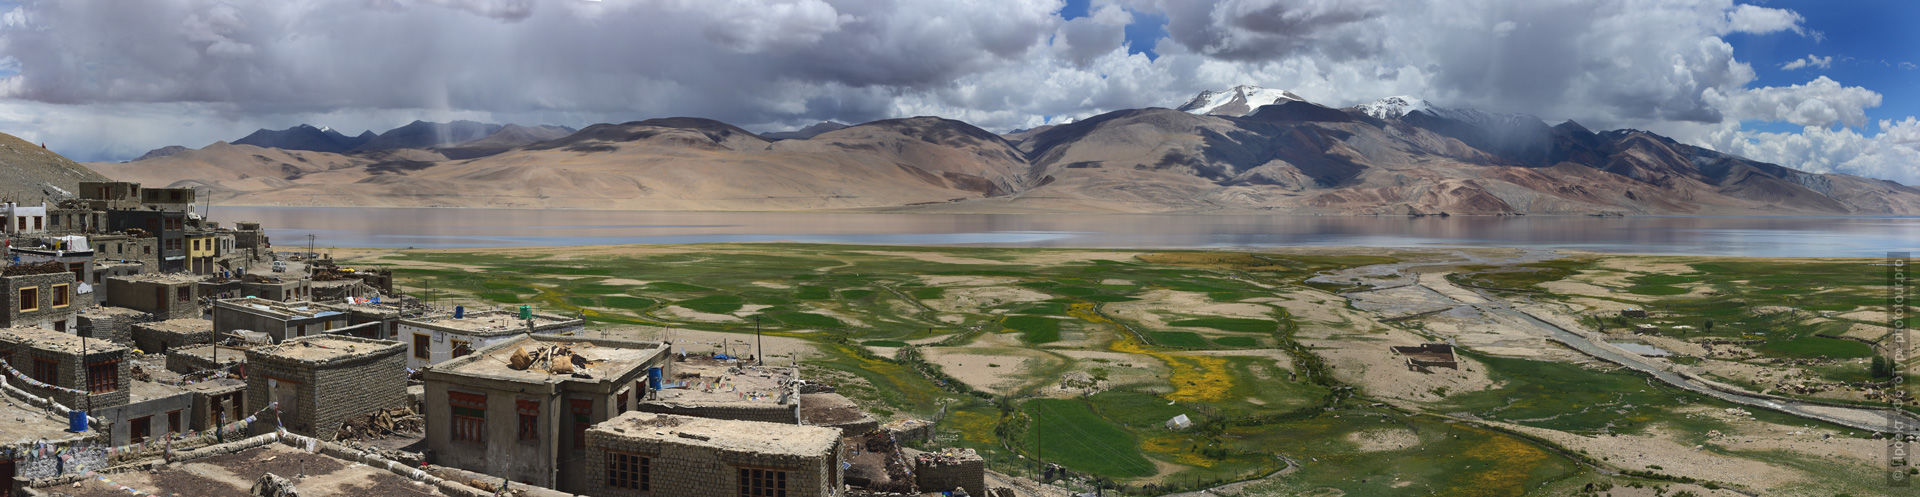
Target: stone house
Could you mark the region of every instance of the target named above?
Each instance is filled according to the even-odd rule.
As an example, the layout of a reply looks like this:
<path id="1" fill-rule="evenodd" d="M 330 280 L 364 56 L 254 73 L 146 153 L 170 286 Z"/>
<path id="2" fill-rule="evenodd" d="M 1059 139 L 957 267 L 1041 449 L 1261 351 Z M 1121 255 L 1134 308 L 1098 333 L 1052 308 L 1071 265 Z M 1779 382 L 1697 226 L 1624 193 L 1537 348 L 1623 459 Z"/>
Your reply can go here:
<path id="1" fill-rule="evenodd" d="M 403 345 L 390 341 L 338 336 L 313 336 L 293 339 L 276 345 L 251 348 L 246 351 L 248 393 L 246 414 L 265 408 L 272 402 L 279 402 L 280 422 L 291 432 L 331 439 L 344 420 L 379 410 L 404 406 L 407 402 Z M 254 433 L 271 432 L 274 426 L 271 422 L 254 424 Z"/>
<path id="2" fill-rule="evenodd" d="M 108 278 L 105 285 L 106 305 L 127 308 L 148 313 L 156 320 L 164 320 L 202 317 L 202 311 L 196 284 L 204 277 L 191 275 L 144 273 L 134 275 Z"/>
<path id="3" fill-rule="evenodd" d="M 840 430 L 833 428 L 631 412 L 595 426 L 587 432 L 586 485 L 576 493 L 599 497 L 631 496 L 674 497 L 699 497 L 721 495 L 802 497 L 843 496 L 844 480 L 841 463 L 844 448 Z"/>
<path id="4" fill-rule="evenodd" d="M 51 399 L 71 408 L 79 409 L 111 407 L 128 404 L 131 388 L 127 347 L 107 341 L 88 339 L 76 335 L 31 327 L 0 328 L 0 360 L 10 365 L 18 374 L 8 373 L 8 382 L 34 395 Z"/>
<path id="5" fill-rule="evenodd" d="M 136 347 L 144 353 L 161 354 L 178 347 L 208 344 L 214 339 L 212 321 L 199 318 L 185 318 L 153 322 L 139 323 L 132 326 L 131 336 Z"/>
<path id="6" fill-rule="evenodd" d="M 350 315 L 332 307 L 303 301 L 293 302 L 280 302 L 257 297 L 243 297 L 216 301 L 213 306 L 212 317 L 214 331 L 222 335 L 238 330 L 245 330 L 266 333 L 276 342 L 308 336 L 325 334 L 330 330 L 349 326 Z"/>
<path id="7" fill-rule="evenodd" d="M 434 463 L 503 477 L 513 481 L 573 492 L 587 484 L 586 467 L 587 428 L 636 407 L 634 401 L 647 395 L 653 372 L 669 365 L 669 348 L 662 343 L 606 339 L 582 339 L 549 335 L 524 335 L 430 367 L 424 373 L 428 459 Z"/>
<path id="8" fill-rule="evenodd" d="M 57 264 L 10 266 L 0 279 L 5 284 L 4 304 L 0 304 L 0 327 L 16 327 L 25 326 L 38 327 L 65 332 L 76 328 L 75 311 L 85 306 L 78 304 L 74 274 Z"/>

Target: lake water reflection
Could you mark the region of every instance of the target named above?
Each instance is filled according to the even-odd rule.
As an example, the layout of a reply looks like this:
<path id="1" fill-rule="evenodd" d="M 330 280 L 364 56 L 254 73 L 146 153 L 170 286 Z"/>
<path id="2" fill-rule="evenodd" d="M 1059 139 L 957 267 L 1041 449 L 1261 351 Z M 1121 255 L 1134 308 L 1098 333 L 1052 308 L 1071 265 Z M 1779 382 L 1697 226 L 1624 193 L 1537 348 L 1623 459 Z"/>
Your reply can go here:
<path id="1" fill-rule="evenodd" d="M 1130 248 L 1208 248 L 1273 246 L 1486 247 L 1558 248 L 1624 253 L 1786 257 L 1884 256 L 1888 251 L 1920 251 L 1920 218 L 1868 217 L 1630 217 L 1620 218 L 1539 216 L 1422 218 L 1256 215 L 933 214 L 586 211 L 574 210 L 304 207 L 221 207 L 214 207 L 209 215 L 218 222 L 263 221 L 274 242 L 282 246 L 304 245 L 310 233 L 318 246 L 393 248 L 440 248 L 790 241 L 820 243 Z"/>

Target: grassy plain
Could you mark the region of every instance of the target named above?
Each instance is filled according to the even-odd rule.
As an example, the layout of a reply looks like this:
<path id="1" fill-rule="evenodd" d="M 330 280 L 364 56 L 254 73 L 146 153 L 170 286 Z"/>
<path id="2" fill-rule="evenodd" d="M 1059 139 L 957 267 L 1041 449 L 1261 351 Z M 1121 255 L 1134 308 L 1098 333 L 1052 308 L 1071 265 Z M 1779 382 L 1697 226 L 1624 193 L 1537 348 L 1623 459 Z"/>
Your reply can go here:
<path id="1" fill-rule="evenodd" d="M 1484 419 L 1584 434 L 1638 431 L 1684 418 L 1676 410 L 1702 400 L 1631 374 L 1550 362 L 1473 355 L 1499 383 L 1494 389 L 1449 394 L 1428 406 L 1388 405 L 1330 376 L 1316 352 L 1293 341 L 1301 326 L 1331 326 L 1298 318 L 1283 302 L 1341 301 L 1325 292 L 1351 287 L 1304 283 L 1323 271 L 1396 261 L 1397 254 L 1339 255 L 1329 250 L 1277 253 L 844 246 L 789 244 L 353 252 L 348 264 L 397 268 L 402 288 L 433 301 L 473 306 L 534 304 L 544 312 L 577 314 L 606 329 L 634 325 L 746 333 L 756 330 L 811 341 L 815 350 L 799 358 L 807 375 L 829 382 L 883 418 L 909 416 L 938 419 L 939 444 L 978 448 L 997 471 L 1031 475 L 1036 456 L 1129 492 L 1150 493 L 1256 478 L 1293 467 L 1252 487 L 1271 495 L 1522 495 L 1597 475 L 1592 463 L 1538 440 L 1475 423 Z M 1677 320 L 1759 321 L 1751 307 L 1779 302 L 1835 310 L 1866 297 L 1850 292 L 1816 301 L 1778 291 L 1779 278 L 1748 288 L 1760 267 L 1695 265 L 1695 272 L 1673 276 L 1608 269 L 1595 257 L 1584 257 L 1518 266 L 1466 268 L 1454 281 L 1554 298 L 1541 285 L 1603 271 L 1615 276 L 1621 293 L 1600 298 L 1673 309 Z M 1828 346 L 1818 325 L 1808 325 L 1770 337 L 1787 357 Z M 1700 284 L 1753 299 L 1738 309 L 1723 309 L 1696 295 Z M 1412 433 L 1405 445 L 1375 446 L 1357 443 L 1385 428 Z M 1057 381 L 1070 373 L 1085 373 L 1095 384 L 1064 388 Z M 1165 421 L 1183 413 L 1195 421 L 1193 429 L 1168 430 Z M 941 364 L 942 357 L 1007 357 L 957 366 Z M 1727 427 L 1698 423 L 1683 431 L 1700 434 Z M 1354 329 L 1356 348 L 1376 338 Z M 1749 326 L 1716 327 L 1734 337 Z M 1863 283 L 1835 273 L 1834 283 Z"/>

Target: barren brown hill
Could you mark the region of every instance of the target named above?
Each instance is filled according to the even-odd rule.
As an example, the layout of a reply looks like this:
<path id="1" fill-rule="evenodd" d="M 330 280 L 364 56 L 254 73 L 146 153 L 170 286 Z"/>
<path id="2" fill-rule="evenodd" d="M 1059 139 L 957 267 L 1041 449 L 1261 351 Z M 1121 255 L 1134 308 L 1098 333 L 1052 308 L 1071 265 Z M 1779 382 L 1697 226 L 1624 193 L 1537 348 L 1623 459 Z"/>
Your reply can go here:
<path id="1" fill-rule="evenodd" d="M 722 122 L 692 117 L 593 125 L 556 139 L 527 143 L 526 136 L 502 137 L 483 154 L 409 149 L 341 154 L 276 150 L 226 144 L 123 164 L 93 164 L 102 174 L 148 184 L 207 186 L 222 204 L 351 205 L 697 210 L 887 209 L 992 212 L 1260 212 L 1379 215 L 1650 214 L 1705 215 L 1792 214 L 1920 214 L 1920 190 L 1895 183 L 1837 174 L 1813 174 L 1684 145 L 1651 133 L 1629 130 L 1594 133 L 1572 122 L 1550 127 L 1528 116 L 1423 108 L 1402 115 L 1374 114 L 1285 99 L 1242 115 L 1201 115 L 1160 108 L 1124 110 L 1013 134 L 1014 141 L 963 122 L 932 117 L 883 120 L 778 142 Z"/>
<path id="2" fill-rule="evenodd" d="M 77 184 L 82 181 L 101 181 L 106 177 L 57 153 L 9 134 L 0 133 L 0 200 L 36 205 L 48 198 L 50 193 L 57 196 L 62 192 L 78 192 Z"/>

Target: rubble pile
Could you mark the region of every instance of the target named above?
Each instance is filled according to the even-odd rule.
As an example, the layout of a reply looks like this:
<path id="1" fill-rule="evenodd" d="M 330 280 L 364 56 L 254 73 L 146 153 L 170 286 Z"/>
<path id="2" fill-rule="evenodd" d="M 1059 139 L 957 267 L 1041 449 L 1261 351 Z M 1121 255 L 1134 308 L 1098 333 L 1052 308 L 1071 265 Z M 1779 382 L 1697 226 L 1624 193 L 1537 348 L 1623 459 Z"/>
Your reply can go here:
<path id="1" fill-rule="evenodd" d="M 265 473 L 255 482 L 250 490 L 250 494 L 257 497 L 298 497 L 298 492 L 291 481 L 272 473 Z"/>
<path id="2" fill-rule="evenodd" d="M 557 344 L 537 347 L 530 352 L 523 347 L 517 347 L 510 357 L 508 366 L 515 370 L 524 371 L 536 368 L 555 374 L 574 375 L 577 370 L 583 372 L 595 365 L 597 361 L 592 361 L 573 351 L 576 347 L 584 349 L 592 346 L 585 344 Z"/>

